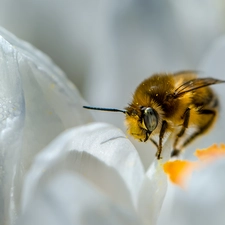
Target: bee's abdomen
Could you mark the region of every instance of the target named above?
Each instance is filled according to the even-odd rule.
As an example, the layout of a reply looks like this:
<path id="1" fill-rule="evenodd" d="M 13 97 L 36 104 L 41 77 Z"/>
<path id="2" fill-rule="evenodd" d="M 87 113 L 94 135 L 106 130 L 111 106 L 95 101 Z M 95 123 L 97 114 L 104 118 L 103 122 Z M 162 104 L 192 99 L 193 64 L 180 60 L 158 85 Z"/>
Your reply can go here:
<path id="1" fill-rule="evenodd" d="M 195 92 L 192 97 L 192 103 L 196 108 L 200 110 L 205 108 L 212 109 L 216 109 L 219 105 L 219 101 L 216 95 L 211 88 L 207 87 L 208 88 L 202 88 Z"/>

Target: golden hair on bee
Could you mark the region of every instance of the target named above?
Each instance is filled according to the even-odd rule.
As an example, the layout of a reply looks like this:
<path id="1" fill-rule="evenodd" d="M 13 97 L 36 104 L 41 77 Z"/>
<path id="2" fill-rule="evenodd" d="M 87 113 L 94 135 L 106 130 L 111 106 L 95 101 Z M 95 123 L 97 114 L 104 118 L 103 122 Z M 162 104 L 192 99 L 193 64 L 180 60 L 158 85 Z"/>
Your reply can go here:
<path id="1" fill-rule="evenodd" d="M 161 157 L 162 145 L 163 138 L 167 132 L 176 132 L 176 137 L 174 141 L 172 156 L 178 156 L 182 149 L 185 147 L 197 137 L 209 130 L 212 126 L 216 119 L 218 112 L 219 101 L 217 96 L 209 86 L 215 84 L 224 83 L 225 81 L 212 78 L 198 78 L 197 73 L 190 71 L 180 71 L 182 72 L 168 74 L 168 73 L 155 74 L 145 80 L 139 85 L 134 93 L 132 101 L 124 110 L 109 108 L 104 108 L 85 106 L 82 107 L 89 109 L 116 112 L 121 112 L 125 114 L 125 122 L 127 126 L 127 132 L 136 139 L 143 142 L 150 140 L 157 148 L 156 156 L 159 160 Z M 194 128 L 191 133 L 186 131 L 190 128 Z M 151 138 L 158 135 L 158 141 Z"/>

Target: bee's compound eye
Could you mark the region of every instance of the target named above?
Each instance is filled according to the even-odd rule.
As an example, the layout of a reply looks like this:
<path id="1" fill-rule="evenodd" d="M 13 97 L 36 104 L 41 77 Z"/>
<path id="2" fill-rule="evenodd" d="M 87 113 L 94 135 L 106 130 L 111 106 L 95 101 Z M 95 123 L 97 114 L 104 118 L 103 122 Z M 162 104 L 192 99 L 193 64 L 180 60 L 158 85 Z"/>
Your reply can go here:
<path id="1" fill-rule="evenodd" d="M 144 123 L 146 127 L 149 131 L 151 131 L 155 130 L 158 124 L 158 116 L 157 112 L 153 109 L 149 107 L 144 109 L 143 117 Z"/>

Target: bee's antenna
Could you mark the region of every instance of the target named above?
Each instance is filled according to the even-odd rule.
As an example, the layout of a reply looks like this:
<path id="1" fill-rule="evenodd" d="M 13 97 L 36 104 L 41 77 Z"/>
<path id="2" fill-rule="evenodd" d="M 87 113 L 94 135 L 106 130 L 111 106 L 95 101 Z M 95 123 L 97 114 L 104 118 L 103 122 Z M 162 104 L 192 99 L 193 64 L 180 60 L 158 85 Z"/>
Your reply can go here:
<path id="1" fill-rule="evenodd" d="M 125 114 L 127 111 L 126 110 L 122 110 L 113 108 L 105 108 L 95 107 L 87 106 L 83 106 L 83 108 L 94 110 L 106 111 L 117 112 L 121 112 Z"/>

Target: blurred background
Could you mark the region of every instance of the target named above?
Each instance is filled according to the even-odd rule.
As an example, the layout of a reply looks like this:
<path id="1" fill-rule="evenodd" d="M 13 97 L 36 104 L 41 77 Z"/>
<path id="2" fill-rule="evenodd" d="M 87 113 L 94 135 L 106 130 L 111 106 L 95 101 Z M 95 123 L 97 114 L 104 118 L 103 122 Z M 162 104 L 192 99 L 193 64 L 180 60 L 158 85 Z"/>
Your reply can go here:
<path id="1" fill-rule="evenodd" d="M 65 72 L 68 77 L 77 87 L 89 105 L 102 107 L 123 108 L 131 101 L 132 95 L 137 85 L 144 79 L 156 72 L 171 72 L 188 69 L 201 70 L 208 76 L 223 78 L 225 69 L 224 64 L 225 48 L 218 57 L 217 50 L 221 49 L 220 44 L 224 46 L 223 37 L 225 29 L 225 2 L 221 0 L 159 0 L 56 0 L 0 0 L 0 25 L 24 40 L 32 44 L 51 57 L 56 64 Z M 119 127 L 125 131 L 123 115 L 115 113 L 93 112 L 96 120 L 111 123 Z M 145 166 L 150 162 L 155 153 L 155 149 L 150 143 L 144 144 L 133 141 L 140 154 Z M 215 141 L 223 141 L 222 131 L 224 127 L 222 122 L 217 127 L 218 133 L 205 138 L 203 144 L 197 142 L 196 146 L 205 147 Z M 217 88 L 220 95 L 225 94 L 221 87 Z"/>

